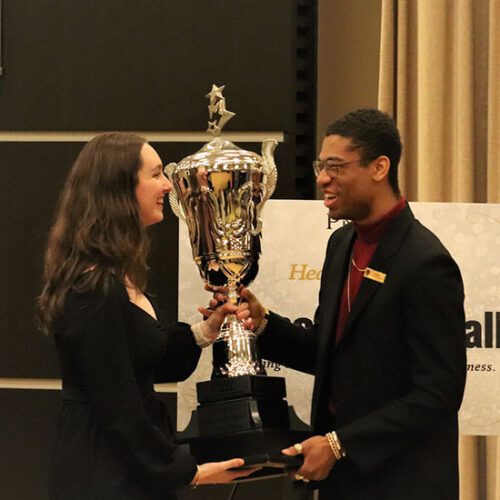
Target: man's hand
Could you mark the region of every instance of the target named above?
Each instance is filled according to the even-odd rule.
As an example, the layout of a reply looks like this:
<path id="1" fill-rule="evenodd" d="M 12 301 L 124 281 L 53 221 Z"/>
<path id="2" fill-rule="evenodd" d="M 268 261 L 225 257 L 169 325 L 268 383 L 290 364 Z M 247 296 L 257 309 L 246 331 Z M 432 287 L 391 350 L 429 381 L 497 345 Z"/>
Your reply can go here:
<path id="1" fill-rule="evenodd" d="M 264 318 L 266 312 L 264 307 L 257 298 L 249 289 L 245 287 L 240 287 L 239 294 L 242 299 L 248 306 L 253 323 L 255 329 L 257 329 Z"/>
<path id="2" fill-rule="evenodd" d="M 302 442 L 302 453 L 304 457 L 303 465 L 295 472 L 307 480 L 321 481 L 327 478 L 332 468 L 336 464 L 336 459 L 326 437 L 317 435 L 310 438 Z M 299 454 L 296 447 L 292 446 L 281 451 L 284 455 L 295 456 Z"/>

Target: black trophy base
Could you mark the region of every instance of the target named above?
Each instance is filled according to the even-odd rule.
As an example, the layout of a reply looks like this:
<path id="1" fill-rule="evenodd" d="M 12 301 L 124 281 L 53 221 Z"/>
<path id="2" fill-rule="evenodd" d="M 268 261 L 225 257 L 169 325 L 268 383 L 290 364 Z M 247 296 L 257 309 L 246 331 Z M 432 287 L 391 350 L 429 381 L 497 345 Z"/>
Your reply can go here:
<path id="1" fill-rule="evenodd" d="M 266 477 L 283 473 L 290 469 L 301 467 L 302 456 L 291 457 L 280 453 L 282 449 L 304 440 L 311 436 L 311 429 L 298 418 L 293 409 L 285 400 L 286 392 L 284 378 L 258 375 L 245 375 L 239 377 L 219 379 L 198 383 L 197 390 L 199 405 L 192 415 L 191 420 L 186 429 L 177 435 L 177 442 L 189 444 L 191 452 L 200 463 L 228 460 L 232 458 L 244 458 L 246 467 L 258 466 L 263 468 L 250 477 Z"/>

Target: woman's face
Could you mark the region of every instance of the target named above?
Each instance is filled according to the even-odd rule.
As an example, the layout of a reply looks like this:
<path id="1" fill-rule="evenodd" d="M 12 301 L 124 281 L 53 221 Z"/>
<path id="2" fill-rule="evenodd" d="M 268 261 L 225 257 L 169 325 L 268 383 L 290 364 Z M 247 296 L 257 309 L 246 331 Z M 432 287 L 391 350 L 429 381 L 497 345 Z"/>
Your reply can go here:
<path id="1" fill-rule="evenodd" d="M 163 166 L 160 158 L 157 153 L 149 144 L 145 143 L 141 150 L 141 166 L 138 172 L 138 182 L 135 191 L 136 196 L 140 209 L 140 214 L 142 222 L 145 226 L 151 225 L 162 221 L 164 216 L 163 212 L 164 196 L 172 190 L 172 185 L 163 172 Z"/>

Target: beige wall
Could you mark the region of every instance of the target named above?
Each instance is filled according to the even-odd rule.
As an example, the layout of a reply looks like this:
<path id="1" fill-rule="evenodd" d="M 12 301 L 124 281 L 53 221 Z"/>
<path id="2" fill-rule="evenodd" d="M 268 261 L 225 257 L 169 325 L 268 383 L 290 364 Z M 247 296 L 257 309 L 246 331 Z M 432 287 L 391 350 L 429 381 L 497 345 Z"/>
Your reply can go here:
<path id="1" fill-rule="evenodd" d="M 377 107 L 381 8 L 381 0 L 319 0 L 318 13 L 318 89 L 317 124 L 318 148 L 321 143 L 323 133 L 327 125 L 347 112 L 362 107 Z"/>

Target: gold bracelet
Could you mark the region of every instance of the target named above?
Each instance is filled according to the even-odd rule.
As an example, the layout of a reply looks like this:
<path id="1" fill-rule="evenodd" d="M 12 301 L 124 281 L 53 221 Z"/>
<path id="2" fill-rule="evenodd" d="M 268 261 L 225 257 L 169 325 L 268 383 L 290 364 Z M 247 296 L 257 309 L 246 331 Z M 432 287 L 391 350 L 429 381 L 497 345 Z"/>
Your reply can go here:
<path id="1" fill-rule="evenodd" d="M 340 452 L 340 455 L 343 459 L 346 455 L 346 454 L 341 442 L 335 431 L 333 431 L 332 434 L 333 439 L 337 445 L 338 448 Z"/>
<path id="2" fill-rule="evenodd" d="M 340 441 L 336 432 L 334 430 L 332 433 L 332 436 L 338 448 L 341 455 L 341 458 L 344 458 L 346 455 L 346 453 Z"/>
<path id="3" fill-rule="evenodd" d="M 254 334 L 257 336 L 261 335 L 265 329 L 267 325 L 269 317 L 269 309 L 265 307 L 264 308 L 264 316 L 259 326 L 255 331 Z"/>
<path id="4" fill-rule="evenodd" d="M 332 452 L 337 461 L 341 459 L 341 457 L 340 452 L 337 447 L 332 435 L 332 433 L 328 433 L 325 435 L 327 439 Z"/>
<path id="5" fill-rule="evenodd" d="M 346 454 L 340 442 L 336 433 L 337 432 L 330 432 L 325 435 L 328 441 L 330 447 L 334 456 L 335 456 L 336 460 L 340 460 L 346 456 Z"/>

